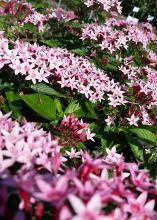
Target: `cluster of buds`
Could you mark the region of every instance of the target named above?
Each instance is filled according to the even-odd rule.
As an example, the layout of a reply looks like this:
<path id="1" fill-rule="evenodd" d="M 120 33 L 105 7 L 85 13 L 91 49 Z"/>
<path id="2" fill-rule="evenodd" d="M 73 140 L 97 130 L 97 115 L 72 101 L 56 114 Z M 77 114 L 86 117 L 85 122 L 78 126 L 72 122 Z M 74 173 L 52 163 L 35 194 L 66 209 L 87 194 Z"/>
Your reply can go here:
<path id="1" fill-rule="evenodd" d="M 77 145 L 81 142 L 87 142 L 85 141 L 90 140 L 94 141 L 93 136 L 94 138 L 95 134 L 90 132 L 89 125 L 88 123 L 84 123 L 82 120 L 78 120 L 78 118 L 75 118 L 74 114 L 69 115 L 71 116 L 64 116 L 63 120 L 61 121 L 59 126 L 55 128 L 59 133 L 60 139 L 59 141 L 62 146 L 79 146 Z"/>

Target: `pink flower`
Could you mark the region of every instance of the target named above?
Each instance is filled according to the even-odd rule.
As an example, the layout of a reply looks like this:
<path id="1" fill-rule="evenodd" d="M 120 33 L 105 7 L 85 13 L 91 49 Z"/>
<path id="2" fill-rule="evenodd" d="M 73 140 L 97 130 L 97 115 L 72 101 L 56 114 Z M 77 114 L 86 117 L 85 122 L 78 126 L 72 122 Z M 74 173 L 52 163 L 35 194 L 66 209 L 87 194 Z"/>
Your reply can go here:
<path id="1" fill-rule="evenodd" d="M 45 180 L 39 179 L 36 182 L 36 183 L 40 191 L 40 192 L 35 193 L 36 197 L 41 199 L 54 204 L 56 206 L 60 206 L 64 201 L 66 197 L 68 192 L 67 193 L 68 185 L 68 180 L 66 176 L 61 176 L 58 180 L 56 186 L 54 187 L 44 181 Z"/>
<path id="2" fill-rule="evenodd" d="M 108 126 L 113 125 L 114 125 L 114 118 L 110 116 L 108 116 L 106 120 L 105 118 L 105 122 L 106 122 Z"/>
<path id="3" fill-rule="evenodd" d="M 79 158 L 81 157 L 82 153 L 83 152 L 79 151 L 78 152 L 73 148 L 72 147 L 71 151 L 66 151 L 66 153 L 70 159 Z"/>
<path id="4" fill-rule="evenodd" d="M 88 180 L 85 182 L 83 184 L 81 180 L 77 178 L 73 178 L 74 183 L 79 193 L 79 195 L 82 199 L 87 200 L 95 193 L 95 187 L 93 183 L 94 182 L 92 182 L 89 180 Z M 90 176 L 91 178 L 92 173 Z"/>
<path id="5" fill-rule="evenodd" d="M 95 195 L 94 195 L 86 205 L 77 197 L 73 195 L 69 195 L 69 200 L 73 208 L 77 215 L 72 218 L 74 220 L 91 220 L 89 219 L 96 220 L 105 220 L 105 216 L 104 218 L 100 213 L 102 206 L 101 199 L 99 195 L 97 194 Z"/>
<path id="6" fill-rule="evenodd" d="M 59 217 L 59 220 L 70 220 L 72 216 L 72 215 L 69 208 L 67 206 L 63 206 L 61 209 Z"/>
<path id="7" fill-rule="evenodd" d="M 144 192 L 140 194 L 137 199 L 130 197 L 128 197 L 128 204 L 125 204 L 123 208 L 124 211 L 130 213 L 132 217 L 131 216 L 131 220 L 140 219 L 145 219 L 150 217 L 154 215 L 154 211 L 153 210 L 155 205 L 155 201 L 154 200 L 150 200 L 150 201 L 146 203 L 147 197 L 148 196 L 147 192 Z"/>
<path id="8" fill-rule="evenodd" d="M 137 122 L 139 121 L 139 117 L 136 117 L 133 113 L 130 118 L 127 118 L 127 120 L 128 120 L 130 125 L 138 126 Z"/>
<path id="9" fill-rule="evenodd" d="M 95 135 L 95 133 L 91 133 L 90 129 L 88 128 L 86 132 L 87 138 L 87 140 L 90 140 L 94 142 L 95 140 L 93 138 Z"/>
<path id="10" fill-rule="evenodd" d="M 122 209 L 116 208 L 112 213 L 104 217 L 104 220 L 120 220 L 118 219 L 124 220 L 128 220 L 126 213 L 125 213 L 121 210 Z"/>
<path id="11" fill-rule="evenodd" d="M 121 157 L 123 156 L 117 153 L 116 152 L 116 148 L 114 145 L 111 150 L 107 148 L 106 149 L 107 155 L 105 159 L 104 160 L 105 162 L 112 165 L 113 164 L 114 165 L 118 165 L 124 161 L 123 157 Z"/>
<path id="12" fill-rule="evenodd" d="M 134 184 L 139 190 L 143 189 L 141 190 L 148 190 L 151 186 L 152 188 L 152 183 L 150 182 L 150 178 L 148 172 L 149 171 L 144 170 L 140 170 L 140 173 L 138 169 L 137 170 L 133 168 L 133 165 L 130 169 L 131 178 L 131 182 L 132 180 Z"/>

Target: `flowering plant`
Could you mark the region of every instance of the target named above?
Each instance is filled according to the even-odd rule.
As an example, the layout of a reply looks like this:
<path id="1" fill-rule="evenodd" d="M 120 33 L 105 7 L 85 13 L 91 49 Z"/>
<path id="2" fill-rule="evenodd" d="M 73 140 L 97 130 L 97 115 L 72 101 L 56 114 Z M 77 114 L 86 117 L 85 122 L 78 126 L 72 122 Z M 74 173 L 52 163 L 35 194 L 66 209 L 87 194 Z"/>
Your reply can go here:
<path id="1" fill-rule="evenodd" d="M 32 215 L 37 219 L 84 219 L 116 219 L 120 217 L 125 220 L 138 219 L 156 219 L 157 215 L 154 209 L 157 198 L 157 190 L 155 182 L 151 180 L 147 170 L 140 169 L 138 164 L 125 162 L 124 157 L 116 152 L 116 148 L 106 149 L 107 155 L 96 158 L 92 158 L 87 151 L 77 152 L 73 150 L 64 154 L 61 154 L 62 147 L 58 145 L 58 140 L 49 133 L 47 133 L 33 123 L 25 121 L 21 125 L 10 118 L 10 113 L 5 115 L 0 112 L 0 138 L 1 142 L 0 163 L 0 168 L 1 178 L 0 182 L 1 188 L 1 195 L 0 215 L 8 219 L 30 219 Z M 11 204 L 12 198 L 17 198 L 16 204 Z M 61 124 L 68 123 L 69 119 L 65 119 Z M 70 120 L 73 120 L 71 116 Z"/>
<path id="2" fill-rule="evenodd" d="M 157 36 L 154 27 L 149 23 L 139 23 L 126 19 L 122 14 L 122 8 L 119 0 L 75 0 L 53 1 L 49 3 L 42 0 L 40 4 L 34 0 L 29 2 L 4 1 L 2 5 L 0 29 L 0 181 L 2 192 L 2 205 L 0 205 L 0 216 L 4 216 L 8 219 L 29 219 L 82 220 L 113 219 L 134 220 L 138 219 L 143 220 L 148 219 L 153 220 L 157 218 L 155 202 L 157 201 L 156 182 L 157 169 L 155 165 L 157 158 L 157 126 Z M 16 198 L 16 205 L 11 203 Z"/>

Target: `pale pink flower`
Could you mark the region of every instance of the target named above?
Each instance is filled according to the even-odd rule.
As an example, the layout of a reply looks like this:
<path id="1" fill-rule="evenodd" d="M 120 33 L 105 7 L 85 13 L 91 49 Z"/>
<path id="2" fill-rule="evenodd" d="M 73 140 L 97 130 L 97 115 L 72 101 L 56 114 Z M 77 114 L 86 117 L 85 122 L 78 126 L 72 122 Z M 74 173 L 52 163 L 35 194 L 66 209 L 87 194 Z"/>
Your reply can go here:
<path id="1" fill-rule="evenodd" d="M 61 209 L 59 217 L 59 220 L 70 220 L 72 216 L 72 215 L 69 208 L 67 206 L 63 206 Z"/>
<path id="2" fill-rule="evenodd" d="M 108 116 L 106 120 L 105 118 L 105 122 L 106 122 L 108 126 L 113 125 L 114 125 L 114 118 L 110 116 Z"/>
<path id="3" fill-rule="evenodd" d="M 0 152 L 0 172 L 2 172 L 7 169 L 7 168 L 12 166 L 14 164 L 15 160 L 13 159 L 5 159 L 3 158 L 3 154 L 4 153 Z"/>
<path id="4" fill-rule="evenodd" d="M 138 126 L 137 122 L 139 121 L 139 117 L 136 117 L 133 113 L 130 118 L 127 118 L 127 120 L 128 120 L 130 125 Z"/>
<path id="5" fill-rule="evenodd" d="M 73 195 L 69 195 L 69 200 L 73 208 L 77 215 L 72 218 L 74 220 L 83 220 L 87 219 L 100 220 L 105 220 L 105 216 L 104 218 L 100 213 L 102 206 L 101 199 L 99 195 L 97 194 L 95 195 L 94 195 L 86 205 L 77 197 Z"/>
<path id="6" fill-rule="evenodd" d="M 54 187 L 47 183 L 43 180 L 40 179 L 36 181 L 36 183 L 40 191 L 34 194 L 39 198 L 48 202 L 52 202 L 55 206 L 57 206 L 63 203 L 64 199 L 65 199 L 68 192 L 67 193 L 68 185 L 68 180 L 66 176 L 62 176 L 58 179 L 57 183 L 58 184 Z"/>
<path id="7" fill-rule="evenodd" d="M 86 132 L 87 138 L 87 140 L 90 140 L 94 142 L 95 140 L 93 138 L 95 135 L 95 133 L 91 133 L 90 129 L 88 128 Z"/>
<path id="8" fill-rule="evenodd" d="M 117 165 L 124 161 L 122 155 L 121 155 L 117 153 L 116 152 L 116 148 L 114 145 L 111 150 L 107 148 L 106 149 L 107 155 L 105 159 L 104 160 L 105 162 L 112 165 L 113 163 L 113 165 Z"/>
<path id="9" fill-rule="evenodd" d="M 81 151 L 76 151 L 76 149 L 72 148 L 71 151 L 66 151 L 66 154 L 70 159 L 79 158 L 81 157 L 82 153 Z"/>
<path id="10" fill-rule="evenodd" d="M 130 196 L 129 198 L 128 196 L 128 204 L 124 204 L 123 210 L 130 213 L 132 217 L 131 216 L 131 220 L 140 219 L 142 220 L 146 218 L 151 219 L 151 216 L 155 215 L 153 210 L 155 205 L 155 200 L 150 200 L 150 201 L 146 203 L 148 195 L 147 192 L 144 192 L 140 194 L 136 199 Z"/>
<path id="11" fill-rule="evenodd" d="M 43 166 L 51 172 L 53 168 L 55 169 L 57 165 L 56 157 L 62 159 L 60 153 L 60 148 L 57 140 L 52 138 L 52 136 L 41 129 L 38 129 L 34 123 L 28 123 L 26 122 L 22 125 L 8 118 L 10 115 L 10 113 L 3 116 L 0 111 L 0 132 L 1 150 L 2 152 L 0 156 L 0 164 L 1 170 L 5 169 L 11 166 L 17 162 L 23 164 L 31 165 L 34 164 L 38 165 Z M 55 166 L 52 165 L 55 160 Z M 57 157 L 56 154 L 60 154 Z M 61 162 L 60 163 L 58 166 L 60 166 Z"/>

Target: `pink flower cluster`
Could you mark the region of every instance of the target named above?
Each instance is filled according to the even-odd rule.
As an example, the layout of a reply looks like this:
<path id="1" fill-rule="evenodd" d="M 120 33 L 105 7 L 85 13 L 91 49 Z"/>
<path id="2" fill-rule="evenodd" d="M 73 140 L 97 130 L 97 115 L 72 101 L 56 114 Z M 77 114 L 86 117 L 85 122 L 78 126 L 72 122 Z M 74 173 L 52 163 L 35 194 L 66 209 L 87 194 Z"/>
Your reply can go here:
<path id="1" fill-rule="evenodd" d="M 99 7 L 107 12 L 114 11 L 119 12 L 117 13 L 121 13 L 122 11 L 121 2 L 118 0 L 113 0 L 115 1 L 111 0 L 85 0 L 84 4 L 88 6 L 86 7 L 90 7 L 94 5 L 100 6 Z"/>
<path id="2" fill-rule="evenodd" d="M 112 53 L 122 48 L 127 49 L 130 44 L 130 43 L 134 43 L 135 45 L 140 44 L 146 49 L 149 43 L 153 42 L 157 43 L 157 38 L 155 34 L 153 29 L 150 24 L 144 24 L 140 27 L 139 27 L 135 24 L 130 24 L 123 20 L 118 20 L 114 18 L 111 18 L 106 21 L 105 25 L 100 25 L 96 23 L 90 24 L 89 24 L 84 28 L 82 30 L 82 35 L 81 40 L 89 39 L 95 42 L 98 42 L 101 49 L 102 50 L 108 50 Z"/>
<path id="3" fill-rule="evenodd" d="M 30 23 L 38 27 L 39 32 L 43 32 L 44 30 L 44 22 L 48 20 L 48 17 L 47 16 L 40 13 L 34 10 L 34 12 L 32 13 L 27 17 L 26 18 L 24 21 L 24 23 L 28 23 L 28 24 Z"/>
<path id="4" fill-rule="evenodd" d="M 55 19 L 60 22 L 61 21 L 67 22 L 76 18 L 76 16 L 74 12 L 72 11 L 66 11 L 62 8 L 56 8 L 58 9 L 54 9 L 47 12 L 49 14 L 45 15 L 38 12 L 34 9 L 33 8 L 31 14 L 24 19 L 23 24 L 29 24 L 29 23 L 34 25 L 38 27 L 38 31 L 40 32 L 43 32 L 45 29 L 45 25 L 44 27 L 45 22 L 52 18 Z"/>
<path id="5" fill-rule="evenodd" d="M 128 115 L 126 119 L 130 125 L 138 126 L 139 123 L 146 125 L 156 124 L 156 118 L 151 114 L 154 107 L 157 106 L 157 74 L 156 70 L 157 62 L 157 56 L 155 52 L 149 49 L 149 44 L 157 44 L 157 38 L 151 25 L 147 23 L 139 25 L 127 23 L 125 20 L 118 20 L 115 18 L 109 18 L 104 25 L 99 25 L 96 23 L 92 24 L 88 24 L 85 28 L 82 29 L 82 40 L 91 40 L 93 44 L 92 45 L 97 48 L 97 43 L 101 50 L 107 50 L 111 52 L 113 56 L 117 59 L 118 63 L 118 67 L 120 71 L 120 77 L 122 77 L 122 87 L 128 97 L 128 103 L 129 101 L 129 96 L 128 91 L 133 90 L 132 99 L 129 104 L 130 104 Z M 134 52 L 131 52 L 137 45 L 142 48 L 145 52 L 139 56 L 143 65 L 139 66 L 134 62 L 136 58 L 134 55 Z M 122 49 L 129 50 L 131 54 L 133 53 L 133 56 L 128 57 L 124 55 L 126 54 L 120 55 L 119 53 Z M 113 124 L 110 119 L 106 119 L 107 125 Z M 113 102 L 111 106 L 114 106 Z M 117 91 L 118 95 L 120 93 Z"/>
<path id="6" fill-rule="evenodd" d="M 156 123 L 155 119 L 150 118 L 151 109 L 153 109 L 156 105 L 157 107 L 157 71 L 154 69 L 150 67 L 151 65 L 151 61 L 148 62 L 150 62 L 149 66 L 139 67 L 134 66 L 133 61 L 134 57 L 126 57 L 124 60 L 124 64 L 119 67 L 119 69 L 123 75 L 124 76 L 128 79 L 129 79 L 129 82 L 127 82 L 128 86 L 133 89 L 135 101 L 140 107 L 140 113 L 137 109 L 136 105 L 132 103 L 130 107 L 129 116 L 132 116 L 129 120 L 131 125 L 133 125 L 137 126 L 137 122 L 140 121 L 144 125 L 149 125 L 154 124 Z M 156 65 L 155 60 L 153 60 L 153 66 Z M 140 76 L 144 75 L 145 79 L 140 77 Z M 136 115 L 136 123 L 134 120 Z"/>
<path id="7" fill-rule="evenodd" d="M 65 146 L 77 146 L 80 142 L 84 142 L 88 140 L 90 140 L 94 141 L 93 137 L 96 135 L 90 131 L 89 125 L 88 123 L 84 123 L 82 120 L 78 120 L 78 118 L 75 118 L 73 113 L 71 115 L 67 117 L 65 115 L 64 118 L 56 129 L 59 131 L 59 135 L 60 139 L 59 141 L 60 145 Z"/>
<path id="8" fill-rule="evenodd" d="M 104 49 L 108 50 L 112 53 L 116 51 L 118 49 L 124 48 L 127 49 L 127 42 L 128 40 L 127 35 L 124 34 L 123 31 L 117 30 L 113 30 L 112 26 L 99 25 L 95 23 L 94 24 L 90 24 L 86 26 L 86 27 L 82 29 L 82 35 L 81 39 L 84 40 L 89 39 L 95 42 L 95 41 L 97 42 L 98 40 L 101 50 L 105 50 Z"/>
<path id="9" fill-rule="evenodd" d="M 82 220 L 87 219 L 102 220 L 116 220 L 120 218 L 124 220 L 148 219 L 153 220 L 157 219 L 157 212 L 154 210 L 157 199 L 157 187 L 150 177 L 148 172 L 139 168 L 137 164 L 125 162 L 123 156 L 117 153 L 115 146 L 111 150 L 106 149 L 107 155 L 104 157 L 94 159 L 86 152 L 76 152 L 73 148 L 72 156 L 61 155 L 57 141 L 41 129 L 36 128 L 34 124 L 25 122 L 21 126 L 10 118 L 8 114 L 4 115 L 0 112 L 0 144 L 1 148 L 0 165 L 0 182 L 1 190 L 0 217 L 5 216 L 6 219 L 27 219 L 32 216 L 42 219 L 48 203 L 50 208 L 49 213 L 54 220 Z M 13 213 L 9 206 L 8 202 L 11 198 L 12 194 L 18 196 L 19 200 L 18 210 Z M 70 166 L 72 161 L 73 167 Z"/>
<path id="10" fill-rule="evenodd" d="M 15 75 L 23 75 L 26 80 L 30 80 L 34 83 L 43 81 L 47 83 L 51 83 L 52 79 L 54 80 L 63 87 L 69 88 L 82 94 L 93 102 L 99 100 L 100 102 L 103 98 L 105 93 L 107 93 L 110 102 L 109 104 L 115 107 L 122 104 L 126 103 L 122 90 L 119 84 L 114 82 L 114 80 L 110 80 L 106 73 L 102 70 L 98 69 L 85 58 L 75 56 L 74 54 L 70 53 L 65 49 L 57 48 L 50 48 L 43 46 L 38 46 L 36 43 L 32 45 L 29 43 L 25 43 L 20 40 L 16 41 L 13 49 L 9 49 L 9 41 L 2 36 L 0 40 L 0 65 L 1 69 L 6 63 L 15 73 Z"/>
<path id="11" fill-rule="evenodd" d="M 151 26 L 152 25 L 148 23 L 149 24 L 145 23 L 147 24 L 144 24 L 140 27 L 136 26 L 138 25 L 132 24 L 128 24 L 126 28 L 125 30 L 124 28 L 124 32 L 127 36 L 130 42 L 132 42 L 136 44 L 136 45 L 139 44 L 143 45 L 144 49 L 146 49 L 149 44 L 153 42 L 157 43 L 157 37 L 154 32 L 153 29 L 154 28 L 150 28 Z"/>
<path id="12" fill-rule="evenodd" d="M 123 30 L 124 34 L 128 37 L 128 41 L 133 43 L 137 45 L 138 44 L 143 46 L 145 50 L 149 44 L 152 43 L 157 43 L 157 37 L 154 29 L 150 23 L 145 23 L 139 24 L 141 25 L 129 23 L 124 20 L 118 20 L 114 18 L 110 18 L 112 19 L 108 19 L 106 24 L 109 26 L 111 25 L 112 26 L 115 28 L 119 28 Z"/>
<path id="13" fill-rule="evenodd" d="M 14 165 L 16 163 L 22 164 L 26 164 L 27 166 L 31 166 L 35 165 L 39 167 L 43 167 L 52 172 L 54 160 L 52 159 L 57 156 L 60 150 L 60 146 L 58 144 L 58 140 L 52 137 L 50 133 L 47 134 L 43 129 L 37 127 L 35 123 L 29 123 L 25 121 L 22 125 L 8 117 L 10 116 L 11 113 L 4 115 L 0 111 L 0 172 L 2 172 L 9 167 Z"/>

